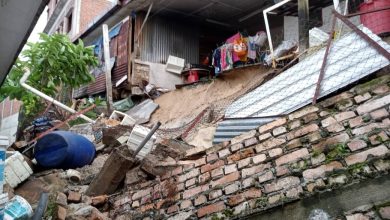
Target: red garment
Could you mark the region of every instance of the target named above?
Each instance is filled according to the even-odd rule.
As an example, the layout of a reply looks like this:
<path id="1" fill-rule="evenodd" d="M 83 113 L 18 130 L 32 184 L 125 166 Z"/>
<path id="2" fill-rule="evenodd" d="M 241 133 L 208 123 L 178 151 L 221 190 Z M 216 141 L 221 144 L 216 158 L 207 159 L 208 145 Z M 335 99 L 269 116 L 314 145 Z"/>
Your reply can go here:
<path id="1" fill-rule="evenodd" d="M 238 33 L 234 35 L 226 40 L 226 43 L 233 44 L 234 44 L 235 39 L 236 40 L 240 40 L 241 38 L 241 37 L 240 33 Z M 240 57 L 235 53 L 234 52 L 232 53 L 233 57 L 233 62 L 235 62 L 240 61 Z"/>

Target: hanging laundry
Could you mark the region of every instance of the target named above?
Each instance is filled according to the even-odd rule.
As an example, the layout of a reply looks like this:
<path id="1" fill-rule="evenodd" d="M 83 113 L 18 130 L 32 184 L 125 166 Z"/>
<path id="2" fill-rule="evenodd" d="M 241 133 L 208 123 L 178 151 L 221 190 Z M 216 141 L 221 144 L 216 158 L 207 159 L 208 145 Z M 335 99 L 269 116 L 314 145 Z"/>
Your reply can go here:
<path id="1" fill-rule="evenodd" d="M 216 48 L 218 49 L 214 50 L 213 56 L 213 60 L 212 63 L 215 69 L 215 72 L 217 75 L 222 71 L 221 66 L 221 50 L 220 48 Z"/>

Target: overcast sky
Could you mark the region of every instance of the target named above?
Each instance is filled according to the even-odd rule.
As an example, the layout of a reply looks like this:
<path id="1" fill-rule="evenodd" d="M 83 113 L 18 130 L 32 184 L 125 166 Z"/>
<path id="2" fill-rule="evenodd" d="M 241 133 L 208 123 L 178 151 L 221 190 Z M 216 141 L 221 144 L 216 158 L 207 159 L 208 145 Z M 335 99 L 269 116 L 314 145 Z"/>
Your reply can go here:
<path id="1" fill-rule="evenodd" d="M 33 30 L 28 39 L 29 42 L 34 42 L 38 41 L 39 37 L 39 33 L 43 32 L 44 29 L 46 25 L 47 21 L 47 8 L 46 6 L 42 13 L 36 25 Z"/>

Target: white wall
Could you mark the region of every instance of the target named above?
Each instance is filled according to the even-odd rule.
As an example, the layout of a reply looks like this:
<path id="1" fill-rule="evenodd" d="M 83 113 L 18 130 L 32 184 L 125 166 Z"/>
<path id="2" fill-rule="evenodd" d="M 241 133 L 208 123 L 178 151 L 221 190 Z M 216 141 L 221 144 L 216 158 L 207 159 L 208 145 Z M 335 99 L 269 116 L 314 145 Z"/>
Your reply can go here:
<path id="1" fill-rule="evenodd" d="M 18 126 L 18 121 L 19 113 L 16 113 L 1 120 L 0 123 L 0 136 L 5 136 L 9 137 L 10 144 L 14 142 L 16 138 L 16 134 Z"/>

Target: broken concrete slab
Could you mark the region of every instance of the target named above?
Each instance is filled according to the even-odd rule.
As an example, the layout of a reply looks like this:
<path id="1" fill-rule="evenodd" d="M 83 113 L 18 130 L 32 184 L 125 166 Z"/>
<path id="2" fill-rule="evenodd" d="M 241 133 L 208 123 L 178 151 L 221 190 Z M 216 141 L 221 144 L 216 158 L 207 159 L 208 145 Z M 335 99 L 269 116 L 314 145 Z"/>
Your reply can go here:
<path id="1" fill-rule="evenodd" d="M 114 193 L 115 191 L 125 178 L 126 174 L 136 163 L 136 161 L 132 155 L 132 153 L 128 150 L 126 145 L 124 145 L 118 148 L 117 148 L 112 152 L 107 160 L 98 174 L 94 179 L 86 191 L 86 195 L 90 196 L 94 196 Z"/>
<path id="2" fill-rule="evenodd" d="M 125 113 L 128 115 L 136 121 L 135 123 L 137 124 L 141 124 L 149 122 L 151 115 L 158 107 L 159 105 L 155 103 L 150 99 L 147 99 L 138 105 L 134 107 Z"/>

